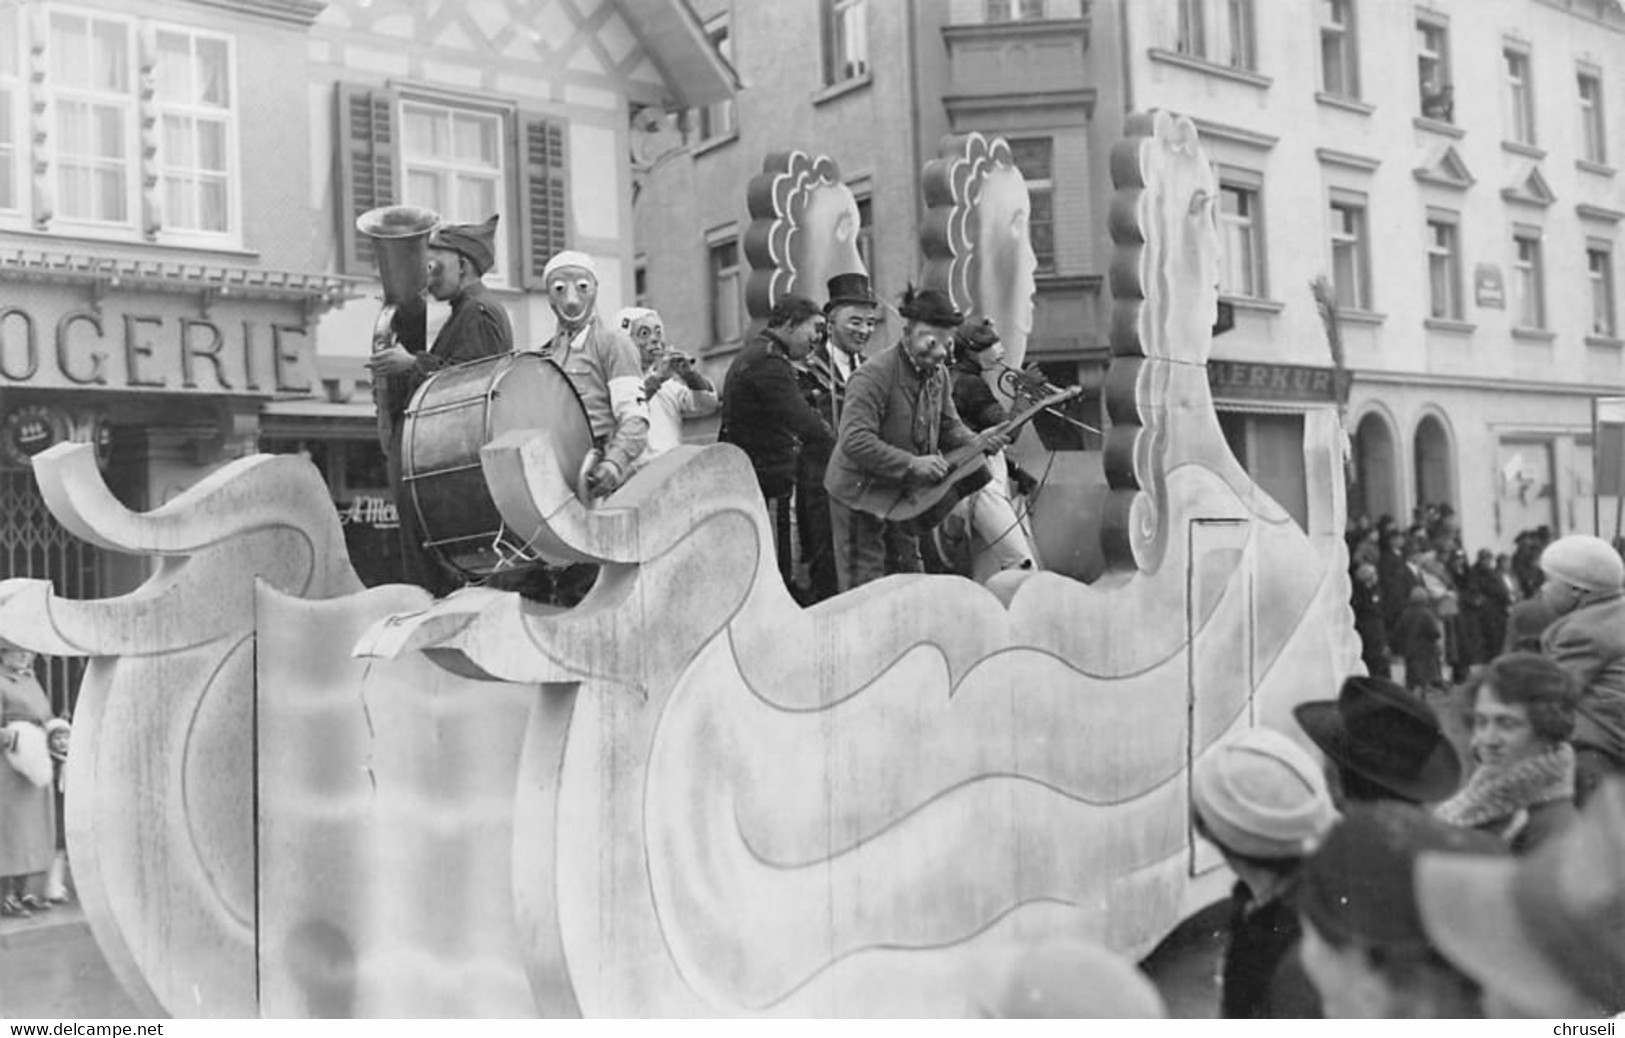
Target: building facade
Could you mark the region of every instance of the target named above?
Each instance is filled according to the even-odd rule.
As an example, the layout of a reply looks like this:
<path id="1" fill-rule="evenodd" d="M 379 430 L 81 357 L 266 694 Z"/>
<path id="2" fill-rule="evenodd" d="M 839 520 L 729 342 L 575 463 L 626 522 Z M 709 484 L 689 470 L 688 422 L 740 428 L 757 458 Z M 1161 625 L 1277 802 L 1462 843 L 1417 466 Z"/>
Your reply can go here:
<path id="1" fill-rule="evenodd" d="M 1005 135 L 1032 190 L 1031 228 L 1040 265 L 1030 354 L 1054 380 L 1096 385 L 1106 360 L 1109 154 L 1129 112 L 1162 107 L 1193 116 L 1222 183 L 1217 215 L 1225 248 L 1222 319 L 1209 372 L 1222 424 L 1240 459 L 1292 514 L 1304 515 L 1302 427 L 1309 408 L 1343 407 L 1351 440 L 1350 511 L 1407 518 L 1418 505 L 1449 504 L 1459 513 L 1466 545 L 1505 548 L 1522 528 L 1592 531 L 1595 515 L 1615 512 L 1593 489 L 1592 401 L 1625 388 L 1625 352 L 1618 321 L 1620 225 L 1625 189 L 1616 173 L 1625 87 L 1625 14 L 1614 0 L 1338 0 L 1308 5 L 1255 0 L 806 0 L 794 3 L 706 0 L 695 8 L 738 69 L 743 87 L 730 108 L 688 114 L 686 139 L 674 134 L 645 173 L 637 205 L 640 297 L 666 314 L 675 337 L 723 366 L 744 332 L 736 289 L 745 184 L 766 153 L 793 148 L 834 156 L 862 204 L 870 266 L 881 292 L 894 295 L 919 272 L 920 170 L 947 131 Z M 1322 277 L 1338 307 L 1335 351 L 1310 282 Z"/>
<path id="2" fill-rule="evenodd" d="M 518 348 L 551 335 L 551 312 L 536 287 L 543 264 L 560 247 L 586 250 L 601 266 L 605 307 L 625 300 L 633 268 L 629 113 L 648 106 L 675 107 L 726 98 L 733 79 L 682 0 L 480 0 L 428 4 L 383 0 L 90 0 L 80 3 L 29 0 L 0 5 L 0 408 L 4 417 L 0 575 L 47 578 L 69 597 L 104 597 L 134 587 L 145 575 L 139 564 L 74 540 L 45 511 L 28 466 L 31 455 L 62 439 L 96 443 L 111 488 L 129 508 L 148 510 L 171 499 L 223 463 L 256 450 L 305 452 L 324 470 L 343 513 L 358 571 L 370 582 L 398 579 L 392 517 L 365 364 L 381 294 L 369 240 L 354 230 L 355 217 L 371 207 L 405 202 L 433 209 L 454 223 L 501 215 L 498 260 L 488 280 L 512 316 Z M 59 709 L 67 709 L 73 675 L 53 660 L 48 678 Z"/>

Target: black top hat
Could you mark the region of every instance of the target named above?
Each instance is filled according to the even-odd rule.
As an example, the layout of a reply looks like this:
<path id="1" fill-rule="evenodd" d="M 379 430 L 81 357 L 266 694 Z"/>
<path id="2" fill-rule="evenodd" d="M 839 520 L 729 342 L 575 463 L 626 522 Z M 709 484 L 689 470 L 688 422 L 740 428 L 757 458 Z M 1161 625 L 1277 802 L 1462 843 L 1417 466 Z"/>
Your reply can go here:
<path id="1" fill-rule="evenodd" d="M 847 305 L 862 305 L 878 307 L 880 302 L 873 292 L 869 277 L 861 272 L 836 274 L 827 281 L 828 302 L 824 306 L 825 314 L 829 313 L 838 306 Z"/>
<path id="2" fill-rule="evenodd" d="M 1345 680 L 1337 700 L 1300 703 L 1293 713 L 1313 742 L 1334 762 L 1404 799 L 1416 802 L 1434 802 L 1450 796 L 1461 782 L 1462 768 L 1458 754 L 1443 733 L 1434 711 L 1424 702 L 1395 683 L 1383 679 L 1355 676 Z"/>
<path id="3" fill-rule="evenodd" d="M 956 308 L 946 293 L 933 289 L 916 289 L 910 286 L 902 296 L 898 312 L 905 319 L 943 328 L 957 328 L 963 321 L 963 314 Z"/>

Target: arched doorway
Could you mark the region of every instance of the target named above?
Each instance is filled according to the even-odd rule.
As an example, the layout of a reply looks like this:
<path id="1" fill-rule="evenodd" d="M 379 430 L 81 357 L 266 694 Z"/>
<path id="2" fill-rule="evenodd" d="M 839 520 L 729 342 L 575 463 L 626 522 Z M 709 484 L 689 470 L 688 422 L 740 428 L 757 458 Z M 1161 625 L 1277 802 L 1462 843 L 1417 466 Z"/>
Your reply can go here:
<path id="1" fill-rule="evenodd" d="M 1449 504 L 1455 508 L 1452 450 L 1448 431 L 1440 418 L 1431 414 L 1423 417 L 1416 427 L 1414 438 L 1414 467 L 1416 483 L 1416 502 L 1418 506 Z"/>
<path id="2" fill-rule="evenodd" d="M 1402 520 L 1400 493 L 1400 478 L 1395 435 L 1386 417 L 1376 411 L 1362 417 L 1357 424 L 1353 440 L 1354 478 L 1350 487 L 1348 508 L 1350 516 L 1364 515 L 1374 519 L 1386 514 Z"/>

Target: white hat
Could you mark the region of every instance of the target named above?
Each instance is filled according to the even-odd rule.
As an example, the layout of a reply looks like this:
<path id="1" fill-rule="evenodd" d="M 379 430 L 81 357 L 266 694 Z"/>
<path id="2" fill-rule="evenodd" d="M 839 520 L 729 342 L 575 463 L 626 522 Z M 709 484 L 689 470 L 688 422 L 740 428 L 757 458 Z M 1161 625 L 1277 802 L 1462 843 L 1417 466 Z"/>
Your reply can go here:
<path id="1" fill-rule="evenodd" d="M 1192 803 L 1213 839 L 1227 850 L 1254 858 L 1278 859 L 1303 857 L 1312 841 L 1321 836 L 1337 818 L 1321 769 L 1311 755 L 1286 735 L 1269 728 L 1255 728 L 1204 753 L 1193 771 Z"/>
<path id="2" fill-rule="evenodd" d="M 544 283 L 556 270 L 567 267 L 574 267 L 584 270 L 597 280 L 598 274 L 595 264 L 590 256 L 582 252 L 571 250 L 564 250 L 554 255 L 547 263 L 544 268 L 542 278 Z"/>
<path id="3" fill-rule="evenodd" d="M 659 318 L 658 312 L 650 308 L 634 306 L 621 308 L 617 316 L 617 327 L 630 332 L 634 325 L 648 318 Z"/>
<path id="4" fill-rule="evenodd" d="M 1601 592 L 1619 591 L 1625 583 L 1625 562 L 1607 541 L 1591 535 L 1573 534 L 1558 539 L 1546 547 L 1540 556 L 1539 565 L 1545 574 L 1584 591 Z"/>

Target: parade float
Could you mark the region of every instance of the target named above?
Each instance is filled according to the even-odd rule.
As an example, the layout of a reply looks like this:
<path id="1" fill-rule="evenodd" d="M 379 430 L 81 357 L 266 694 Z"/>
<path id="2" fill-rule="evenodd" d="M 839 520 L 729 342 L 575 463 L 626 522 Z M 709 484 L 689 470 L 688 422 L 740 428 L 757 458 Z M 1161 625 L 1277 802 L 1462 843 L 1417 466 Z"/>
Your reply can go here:
<path id="1" fill-rule="evenodd" d="M 80 539 L 158 561 L 150 579 L 127 596 L 95 601 L 62 600 L 41 580 L 0 583 L 0 635 L 39 652 L 87 657 L 68 772 L 67 834 L 88 922 L 110 965 L 141 1011 L 182 1017 L 847 1016 L 960 1013 L 966 960 L 1005 940 L 1081 933 L 1137 957 L 1223 888 L 1224 872 L 1193 836 L 1188 814 L 1191 763 L 1226 734 L 1258 724 L 1290 729 L 1294 703 L 1328 696 L 1358 664 L 1343 546 L 1342 432 L 1329 409 L 1306 420 L 1307 531 L 1258 488 L 1225 446 L 1205 371 L 1216 298 L 1216 185 L 1191 121 L 1161 113 L 1137 117 L 1112 155 L 1112 318 L 1104 448 L 1071 460 L 1098 473 L 1044 520 L 1073 540 L 1085 580 L 1064 566 L 976 583 L 956 576 L 893 576 L 804 609 L 777 574 L 766 510 L 747 458 L 732 446 L 683 446 L 658 459 L 597 508 L 586 507 L 550 428 L 507 430 L 477 451 L 501 523 L 551 563 L 593 562 L 601 571 L 587 598 L 568 610 L 478 585 L 437 600 L 404 584 L 365 589 L 352 571 L 326 485 L 305 459 L 262 455 L 236 460 L 153 512 L 127 511 L 106 488 L 88 445 L 64 444 L 39 455 L 34 470 L 53 513 Z M 975 220 L 978 195 L 968 179 L 942 198 Z M 794 269 L 770 293 L 814 284 Z M 773 267 L 797 254 L 787 227 Z M 952 270 L 954 238 L 930 262 Z"/>

